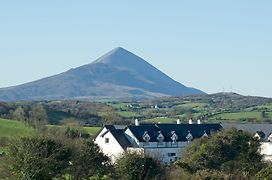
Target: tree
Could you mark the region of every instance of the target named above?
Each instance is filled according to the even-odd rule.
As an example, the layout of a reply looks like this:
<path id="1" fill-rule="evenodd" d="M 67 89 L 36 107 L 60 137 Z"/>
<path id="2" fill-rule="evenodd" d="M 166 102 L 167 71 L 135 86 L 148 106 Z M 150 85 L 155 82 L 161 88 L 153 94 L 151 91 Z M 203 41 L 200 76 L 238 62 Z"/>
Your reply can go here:
<path id="1" fill-rule="evenodd" d="M 118 175 L 120 179 L 127 180 L 140 180 L 159 179 L 159 177 L 161 177 L 163 171 L 162 170 L 160 163 L 150 157 L 148 157 L 141 153 L 135 152 L 125 152 L 118 160 L 117 158 L 116 167 L 117 175 Z"/>
<path id="2" fill-rule="evenodd" d="M 36 104 L 38 105 L 34 105 L 31 109 L 31 111 L 30 118 L 31 122 L 30 124 L 34 126 L 36 128 L 40 125 L 44 125 L 46 124 L 48 119 L 46 110 L 44 108 L 41 104 Z"/>
<path id="3" fill-rule="evenodd" d="M 17 139 L 13 139 L 7 147 L 8 149 L 7 154 L 5 158 L 8 165 L 9 171 L 17 177 L 17 179 L 33 180 L 37 179 L 41 180 L 46 179 L 51 179 L 58 176 L 62 174 L 63 170 L 69 166 L 69 161 L 71 153 L 69 149 L 63 146 L 62 144 L 50 139 L 37 137 L 24 137 Z"/>
<path id="4" fill-rule="evenodd" d="M 70 166 L 69 173 L 73 178 L 77 180 L 82 179 L 88 179 L 93 176 L 97 177 L 102 178 L 104 175 L 109 174 L 111 167 L 109 158 L 102 153 L 97 145 L 90 139 L 80 139 L 82 140 L 77 140 L 77 142 L 74 147 L 73 150 L 72 160 L 71 161 L 72 165 Z"/>
<path id="5" fill-rule="evenodd" d="M 193 174 L 199 171 L 207 170 L 218 171 L 223 172 L 227 174 L 233 174 L 240 175 L 244 178 L 248 178 L 256 173 L 263 167 L 262 158 L 258 151 L 260 146 L 258 139 L 253 139 L 249 133 L 240 130 L 232 129 L 230 130 L 226 130 L 213 135 L 212 137 L 195 140 L 185 152 L 182 159 L 176 163 L 177 166 Z"/>
<path id="6" fill-rule="evenodd" d="M 255 179 L 258 180 L 267 180 L 272 179 L 272 165 L 270 164 L 271 165 L 263 169 L 255 175 Z"/>
<path id="7" fill-rule="evenodd" d="M 266 112 L 264 111 L 262 111 L 260 115 L 262 119 L 266 118 Z"/>
<path id="8" fill-rule="evenodd" d="M 24 109 L 20 106 L 18 107 L 17 107 L 15 111 L 13 113 L 13 117 L 15 120 L 24 121 L 26 120 L 25 113 Z"/>

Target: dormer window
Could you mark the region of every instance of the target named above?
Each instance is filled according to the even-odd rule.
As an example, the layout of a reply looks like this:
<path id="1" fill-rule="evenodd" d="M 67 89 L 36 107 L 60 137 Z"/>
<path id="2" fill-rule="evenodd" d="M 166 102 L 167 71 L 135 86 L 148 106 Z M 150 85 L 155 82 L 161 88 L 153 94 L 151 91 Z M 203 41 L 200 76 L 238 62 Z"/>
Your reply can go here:
<path id="1" fill-rule="evenodd" d="M 204 135 L 203 133 L 202 137 L 208 137 L 208 133 L 207 135 L 206 131 L 204 131 Z"/>
<path id="2" fill-rule="evenodd" d="M 164 139 L 164 137 L 161 132 L 162 131 L 159 131 L 159 135 L 158 135 L 157 139 L 159 143 L 162 143 Z"/>
<path id="3" fill-rule="evenodd" d="M 172 131 L 171 134 L 171 138 L 173 144 L 174 142 L 174 145 L 177 141 L 178 137 L 175 132 L 176 131 Z"/>
<path id="4" fill-rule="evenodd" d="M 147 143 L 150 141 L 150 137 L 148 133 L 147 132 L 146 130 L 143 136 L 143 140 Z"/>
<path id="5" fill-rule="evenodd" d="M 189 130 L 188 133 L 186 137 L 187 141 L 189 142 L 193 140 L 193 137 L 191 133 L 190 132 Z"/>

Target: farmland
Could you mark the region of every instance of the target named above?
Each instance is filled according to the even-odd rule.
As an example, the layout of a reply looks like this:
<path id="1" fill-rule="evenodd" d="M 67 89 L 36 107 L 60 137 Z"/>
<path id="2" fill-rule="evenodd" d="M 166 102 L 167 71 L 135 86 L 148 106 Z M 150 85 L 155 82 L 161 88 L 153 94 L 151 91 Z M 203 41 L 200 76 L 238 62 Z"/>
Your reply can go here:
<path id="1" fill-rule="evenodd" d="M 36 133 L 36 131 L 32 128 L 21 122 L 13 120 L 1 119 L 0 120 L 0 137 L 7 137 L 24 136 L 35 135 Z M 83 127 L 83 131 L 84 130 L 92 136 L 96 134 L 100 129 L 100 127 Z M 65 126 L 47 125 L 48 128 L 61 128 Z"/>
<path id="2" fill-rule="evenodd" d="M 35 130 L 32 128 L 25 125 L 24 123 L 12 120 L 0 119 L 0 137 L 21 136 L 33 135 L 35 134 Z"/>

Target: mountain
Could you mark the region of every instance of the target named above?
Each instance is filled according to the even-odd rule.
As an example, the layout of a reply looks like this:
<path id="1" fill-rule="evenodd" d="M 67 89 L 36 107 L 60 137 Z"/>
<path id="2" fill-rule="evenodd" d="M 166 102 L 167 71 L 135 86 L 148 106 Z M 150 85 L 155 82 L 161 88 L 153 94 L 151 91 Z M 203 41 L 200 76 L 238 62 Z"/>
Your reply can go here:
<path id="1" fill-rule="evenodd" d="M 91 63 L 77 68 L 71 69 L 63 73 L 42 79 L 21 85 L 0 89 L 0 101 L 36 100 L 67 99 L 92 100 L 113 99 L 135 99 L 168 96 L 172 96 L 196 94 L 204 94 L 204 92 L 193 88 L 189 88 L 172 79 L 168 76 L 154 67 L 143 59 L 128 51 L 120 47 L 118 47 Z"/>

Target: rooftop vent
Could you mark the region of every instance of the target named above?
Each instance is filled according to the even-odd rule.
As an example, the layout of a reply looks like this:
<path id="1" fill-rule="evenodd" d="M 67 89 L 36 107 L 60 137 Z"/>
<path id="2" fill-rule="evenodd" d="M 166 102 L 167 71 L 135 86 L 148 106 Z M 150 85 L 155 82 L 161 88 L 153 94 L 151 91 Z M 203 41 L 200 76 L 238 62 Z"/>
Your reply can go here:
<path id="1" fill-rule="evenodd" d="M 177 119 L 177 124 L 181 124 L 181 120 L 179 119 Z"/>
<path id="2" fill-rule="evenodd" d="M 139 120 L 137 119 L 135 119 L 135 126 L 139 126 Z"/>

